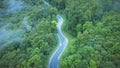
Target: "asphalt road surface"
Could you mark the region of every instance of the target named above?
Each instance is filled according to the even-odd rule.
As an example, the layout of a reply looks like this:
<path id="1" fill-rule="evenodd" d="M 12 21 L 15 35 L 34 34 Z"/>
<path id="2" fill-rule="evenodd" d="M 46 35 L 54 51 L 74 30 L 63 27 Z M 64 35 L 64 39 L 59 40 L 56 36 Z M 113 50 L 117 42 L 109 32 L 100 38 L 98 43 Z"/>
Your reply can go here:
<path id="1" fill-rule="evenodd" d="M 62 34 L 61 27 L 63 22 L 63 18 L 59 15 L 57 15 L 58 24 L 57 25 L 58 32 L 57 35 L 59 39 L 59 45 L 55 51 L 52 55 L 49 62 L 48 68 L 59 68 L 59 61 L 60 57 L 64 50 L 67 45 L 68 41 L 66 37 Z"/>

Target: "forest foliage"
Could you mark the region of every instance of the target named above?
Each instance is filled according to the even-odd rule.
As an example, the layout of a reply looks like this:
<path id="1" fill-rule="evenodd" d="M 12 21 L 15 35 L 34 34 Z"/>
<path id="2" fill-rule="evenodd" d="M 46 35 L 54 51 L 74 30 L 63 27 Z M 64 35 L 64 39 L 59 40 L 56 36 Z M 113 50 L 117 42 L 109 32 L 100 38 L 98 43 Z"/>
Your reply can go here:
<path id="1" fill-rule="evenodd" d="M 120 68 L 120 64 L 119 66 L 120 60 L 120 0 L 47 0 L 50 4 L 47 3 L 43 0 L 24 0 L 25 7 L 18 11 L 14 13 L 13 12 L 9 13 L 7 13 L 8 6 L 4 2 L 9 1 L 7 0 L 0 0 L 0 29 L 7 24 L 9 24 L 9 28 L 8 26 L 6 31 L 14 33 L 13 31 L 18 31 L 19 33 L 18 29 L 23 30 L 22 34 L 20 31 L 20 39 L 22 36 L 22 40 L 16 41 L 11 42 L 0 46 L 4 46 L 4 47 L 1 52 L 1 49 L 0 52 L 0 67 L 3 68 L 43 68 L 47 67 L 49 55 L 56 46 L 58 42 L 55 40 L 58 40 L 56 35 L 57 33 L 56 24 L 57 22 L 55 17 L 57 13 L 59 13 L 63 15 L 66 21 L 63 23 L 65 24 L 63 29 L 73 37 L 75 39 L 70 39 L 68 40 L 72 40 L 70 45 L 68 45 L 66 50 L 63 55 L 60 61 L 60 67 L 63 68 Z M 20 25 L 28 24 L 30 28 L 30 30 L 25 27 Z M 27 21 L 25 22 L 27 23 L 23 24 L 23 21 Z M 15 34 L 16 36 L 19 36 L 18 34 Z M 14 34 L 13 37 L 11 38 L 14 38 Z M 1 30 L 0 33 L 1 35 Z M 10 36 L 12 35 L 11 33 Z"/>
<path id="2" fill-rule="evenodd" d="M 24 3 L 25 4 L 27 4 L 27 7 L 23 9 L 18 11 L 16 8 L 12 11 L 16 11 L 17 12 L 12 12 L 6 13 L 8 8 L 6 4 L 7 2 L 4 3 L 4 0 L 1 0 L 0 3 L 0 10 L 3 10 L 1 11 L 0 12 L 0 29 L 2 30 L 3 27 L 7 25 L 9 26 L 5 27 L 5 31 L 0 31 L 0 34 L 1 34 L 6 31 L 6 33 L 11 33 L 12 31 L 12 34 L 7 34 L 2 36 L 12 36 L 13 37 L 6 42 L 7 43 L 1 44 L 0 44 L 0 68 L 34 68 L 46 68 L 48 63 L 49 56 L 53 49 L 57 45 L 58 41 L 55 41 L 59 38 L 57 38 L 57 34 L 56 23 L 57 25 L 56 17 L 57 9 L 54 7 L 46 5 L 42 0 L 36 0 L 38 1 L 32 0 L 25 0 Z M 1 37 L 0 35 L 0 42 L 1 43 L 2 39 L 6 40 L 9 38 L 3 37 L 5 38 Z M 14 37 L 18 36 L 23 39 L 22 40 L 18 40 Z M 21 36 L 18 35 L 17 30 L 19 30 L 23 31 L 23 33 L 19 32 Z M 10 41 L 15 38 L 15 39 L 19 41 Z M 3 13 L 1 12 L 4 11 Z M 14 3 L 13 4 L 14 6 Z M 3 6 L 4 5 L 6 6 Z"/>
<path id="3" fill-rule="evenodd" d="M 118 68 L 120 67 L 119 62 L 120 64 L 120 0 L 58 0 L 51 0 L 50 4 L 54 3 L 53 5 L 57 7 L 58 9 L 66 18 L 65 24 L 63 30 L 67 32 L 75 38 L 76 39 L 70 39 L 68 40 L 72 40 L 71 44 L 67 46 L 67 47 L 60 61 L 60 67 L 63 68 Z"/>

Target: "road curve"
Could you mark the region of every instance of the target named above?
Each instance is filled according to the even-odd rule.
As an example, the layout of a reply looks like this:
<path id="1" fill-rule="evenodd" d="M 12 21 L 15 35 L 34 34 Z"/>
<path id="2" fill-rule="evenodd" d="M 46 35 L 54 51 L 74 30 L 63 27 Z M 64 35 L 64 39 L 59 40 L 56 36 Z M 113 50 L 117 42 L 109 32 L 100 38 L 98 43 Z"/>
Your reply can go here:
<path id="1" fill-rule="evenodd" d="M 62 34 L 61 27 L 63 22 L 63 18 L 59 15 L 57 15 L 58 25 L 57 23 L 57 28 L 58 32 L 57 35 L 59 39 L 59 45 L 55 51 L 52 55 L 49 62 L 48 68 L 59 68 L 59 61 L 60 57 L 68 43 L 68 41 L 66 37 Z"/>

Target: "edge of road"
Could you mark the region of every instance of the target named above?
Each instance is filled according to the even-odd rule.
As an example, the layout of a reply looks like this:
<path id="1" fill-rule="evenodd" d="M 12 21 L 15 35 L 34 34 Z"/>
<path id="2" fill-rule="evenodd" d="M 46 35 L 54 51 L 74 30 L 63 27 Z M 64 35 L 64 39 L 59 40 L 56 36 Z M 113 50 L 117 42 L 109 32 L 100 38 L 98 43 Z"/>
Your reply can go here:
<path id="1" fill-rule="evenodd" d="M 60 66 L 61 58 L 66 54 L 69 47 L 70 45 L 71 47 L 71 43 L 72 39 L 74 39 L 71 35 L 64 30 L 65 26 L 67 22 L 66 17 L 64 15 L 60 14 L 59 14 L 64 20 L 62 26 L 61 27 L 61 31 L 63 34 L 67 39 L 67 44 L 64 49 L 64 51 L 62 51 L 62 52 L 58 58 L 59 58 L 59 68 Z M 50 54 L 48 59 L 46 60 L 48 61 L 47 64 L 46 68 L 48 68 L 51 58 L 54 52 L 54 55 L 59 47 L 60 42 L 59 44 L 60 41 L 58 37 L 57 38 L 57 43 L 56 48 L 55 46 Z"/>
<path id="2" fill-rule="evenodd" d="M 46 68 L 48 68 L 49 62 L 51 61 L 49 61 L 53 53 L 55 52 L 59 45 L 59 38 L 57 36 L 57 44 L 56 45 L 50 53 L 47 59 L 47 61 L 46 65 L 47 63 Z"/>
<path id="3" fill-rule="evenodd" d="M 66 45 L 65 46 L 61 52 L 58 57 L 58 64 L 60 59 L 60 58 L 65 50 L 66 46 L 67 48 L 68 43 L 68 39 L 67 38 L 63 33 L 62 29 L 64 21 L 64 20 L 61 22 L 62 24 L 57 24 L 61 26 L 59 28 L 57 25 L 58 29 L 60 28 L 61 33 L 63 37 L 64 37 L 66 41 Z M 49 68 L 50 63 L 53 58 L 53 57 L 61 46 L 61 43 L 60 42 L 62 41 L 58 40 L 59 42 L 58 43 L 60 44 L 57 44 L 57 48 L 56 46 L 53 52 L 52 52 L 49 58 L 49 60 L 47 64 L 48 64 L 48 68 Z M 63 16 L 60 15 L 61 18 L 64 19 L 63 17 Z M 57 33 L 58 39 L 60 39 L 58 35 Z M 59 16 L 58 14 L 57 16 Z M 59 21 L 57 22 L 59 23 Z M 58 19 L 57 18 L 57 20 L 58 20 Z"/>
<path id="4" fill-rule="evenodd" d="M 48 59 L 47 60 L 47 64 L 46 68 L 48 68 L 48 67 L 53 56 L 59 48 L 60 42 L 58 35 L 57 33 L 57 42 L 56 46 L 55 46 L 50 54 Z M 62 30 L 62 25 L 61 28 Z M 58 13 L 58 15 L 59 15 L 59 14 Z M 62 17 L 62 16 L 61 15 L 61 17 Z M 64 18 L 63 17 L 63 19 L 64 19 Z M 58 23 L 58 20 L 57 21 Z M 63 20 L 63 22 L 64 22 L 64 21 Z M 56 25 L 56 27 L 57 27 L 57 26 Z M 62 31 L 61 30 L 61 32 L 62 32 Z M 60 56 L 61 56 L 61 55 L 60 54 Z M 59 59 L 60 59 L 60 58 L 59 57 Z"/>
<path id="5" fill-rule="evenodd" d="M 61 58 L 63 58 L 67 52 L 69 48 L 71 45 L 72 40 L 76 39 L 70 35 L 70 34 L 65 31 L 66 23 L 69 21 L 67 21 L 65 16 L 64 15 L 60 15 L 63 17 L 64 21 L 64 23 L 62 25 L 61 29 L 64 36 L 68 39 L 68 43 L 66 47 L 65 48 L 65 49 L 62 54 L 59 60 L 59 63 L 61 63 Z M 59 66 L 60 68 L 60 65 Z"/>

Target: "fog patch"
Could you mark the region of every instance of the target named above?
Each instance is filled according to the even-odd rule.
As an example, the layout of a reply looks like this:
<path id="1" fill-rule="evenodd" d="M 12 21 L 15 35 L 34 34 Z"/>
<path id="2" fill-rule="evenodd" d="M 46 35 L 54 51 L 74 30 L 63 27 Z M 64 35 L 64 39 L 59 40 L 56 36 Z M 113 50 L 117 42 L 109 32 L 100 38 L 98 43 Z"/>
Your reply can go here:
<path id="1" fill-rule="evenodd" d="M 7 12 L 10 13 L 15 13 L 21 11 L 25 11 L 23 10 L 28 9 L 28 7 L 27 3 L 24 2 L 24 0 L 5 0 L 4 2 L 7 6 Z"/>
<path id="2" fill-rule="evenodd" d="M 22 24 L 19 28 L 18 26 L 18 29 L 12 29 L 14 30 L 9 29 L 9 26 L 11 25 L 15 25 L 13 24 L 12 24 L 6 25 L 0 28 L 0 48 L 6 45 L 7 44 L 15 42 L 22 42 L 24 39 L 24 33 L 27 31 L 31 31 L 31 27 L 28 23 L 28 21 L 26 17 L 24 17 L 23 20 Z"/>
<path id="3" fill-rule="evenodd" d="M 24 17 L 23 22 L 22 26 L 23 25 L 22 27 L 27 31 L 31 31 L 32 27 L 33 26 L 30 26 L 28 22 L 28 18 L 26 17 Z"/>
<path id="4" fill-rule="evenodd" d="M 3 44 L 14 42 L 18 42 L 22 41 L 22 39 L 24 31 L 20 29 L 16 30 L 11 30 L 13 31 L 8 30 L 5 28 L 1 28 L 0 31 L 0 45 L 5 45 Z"/>

